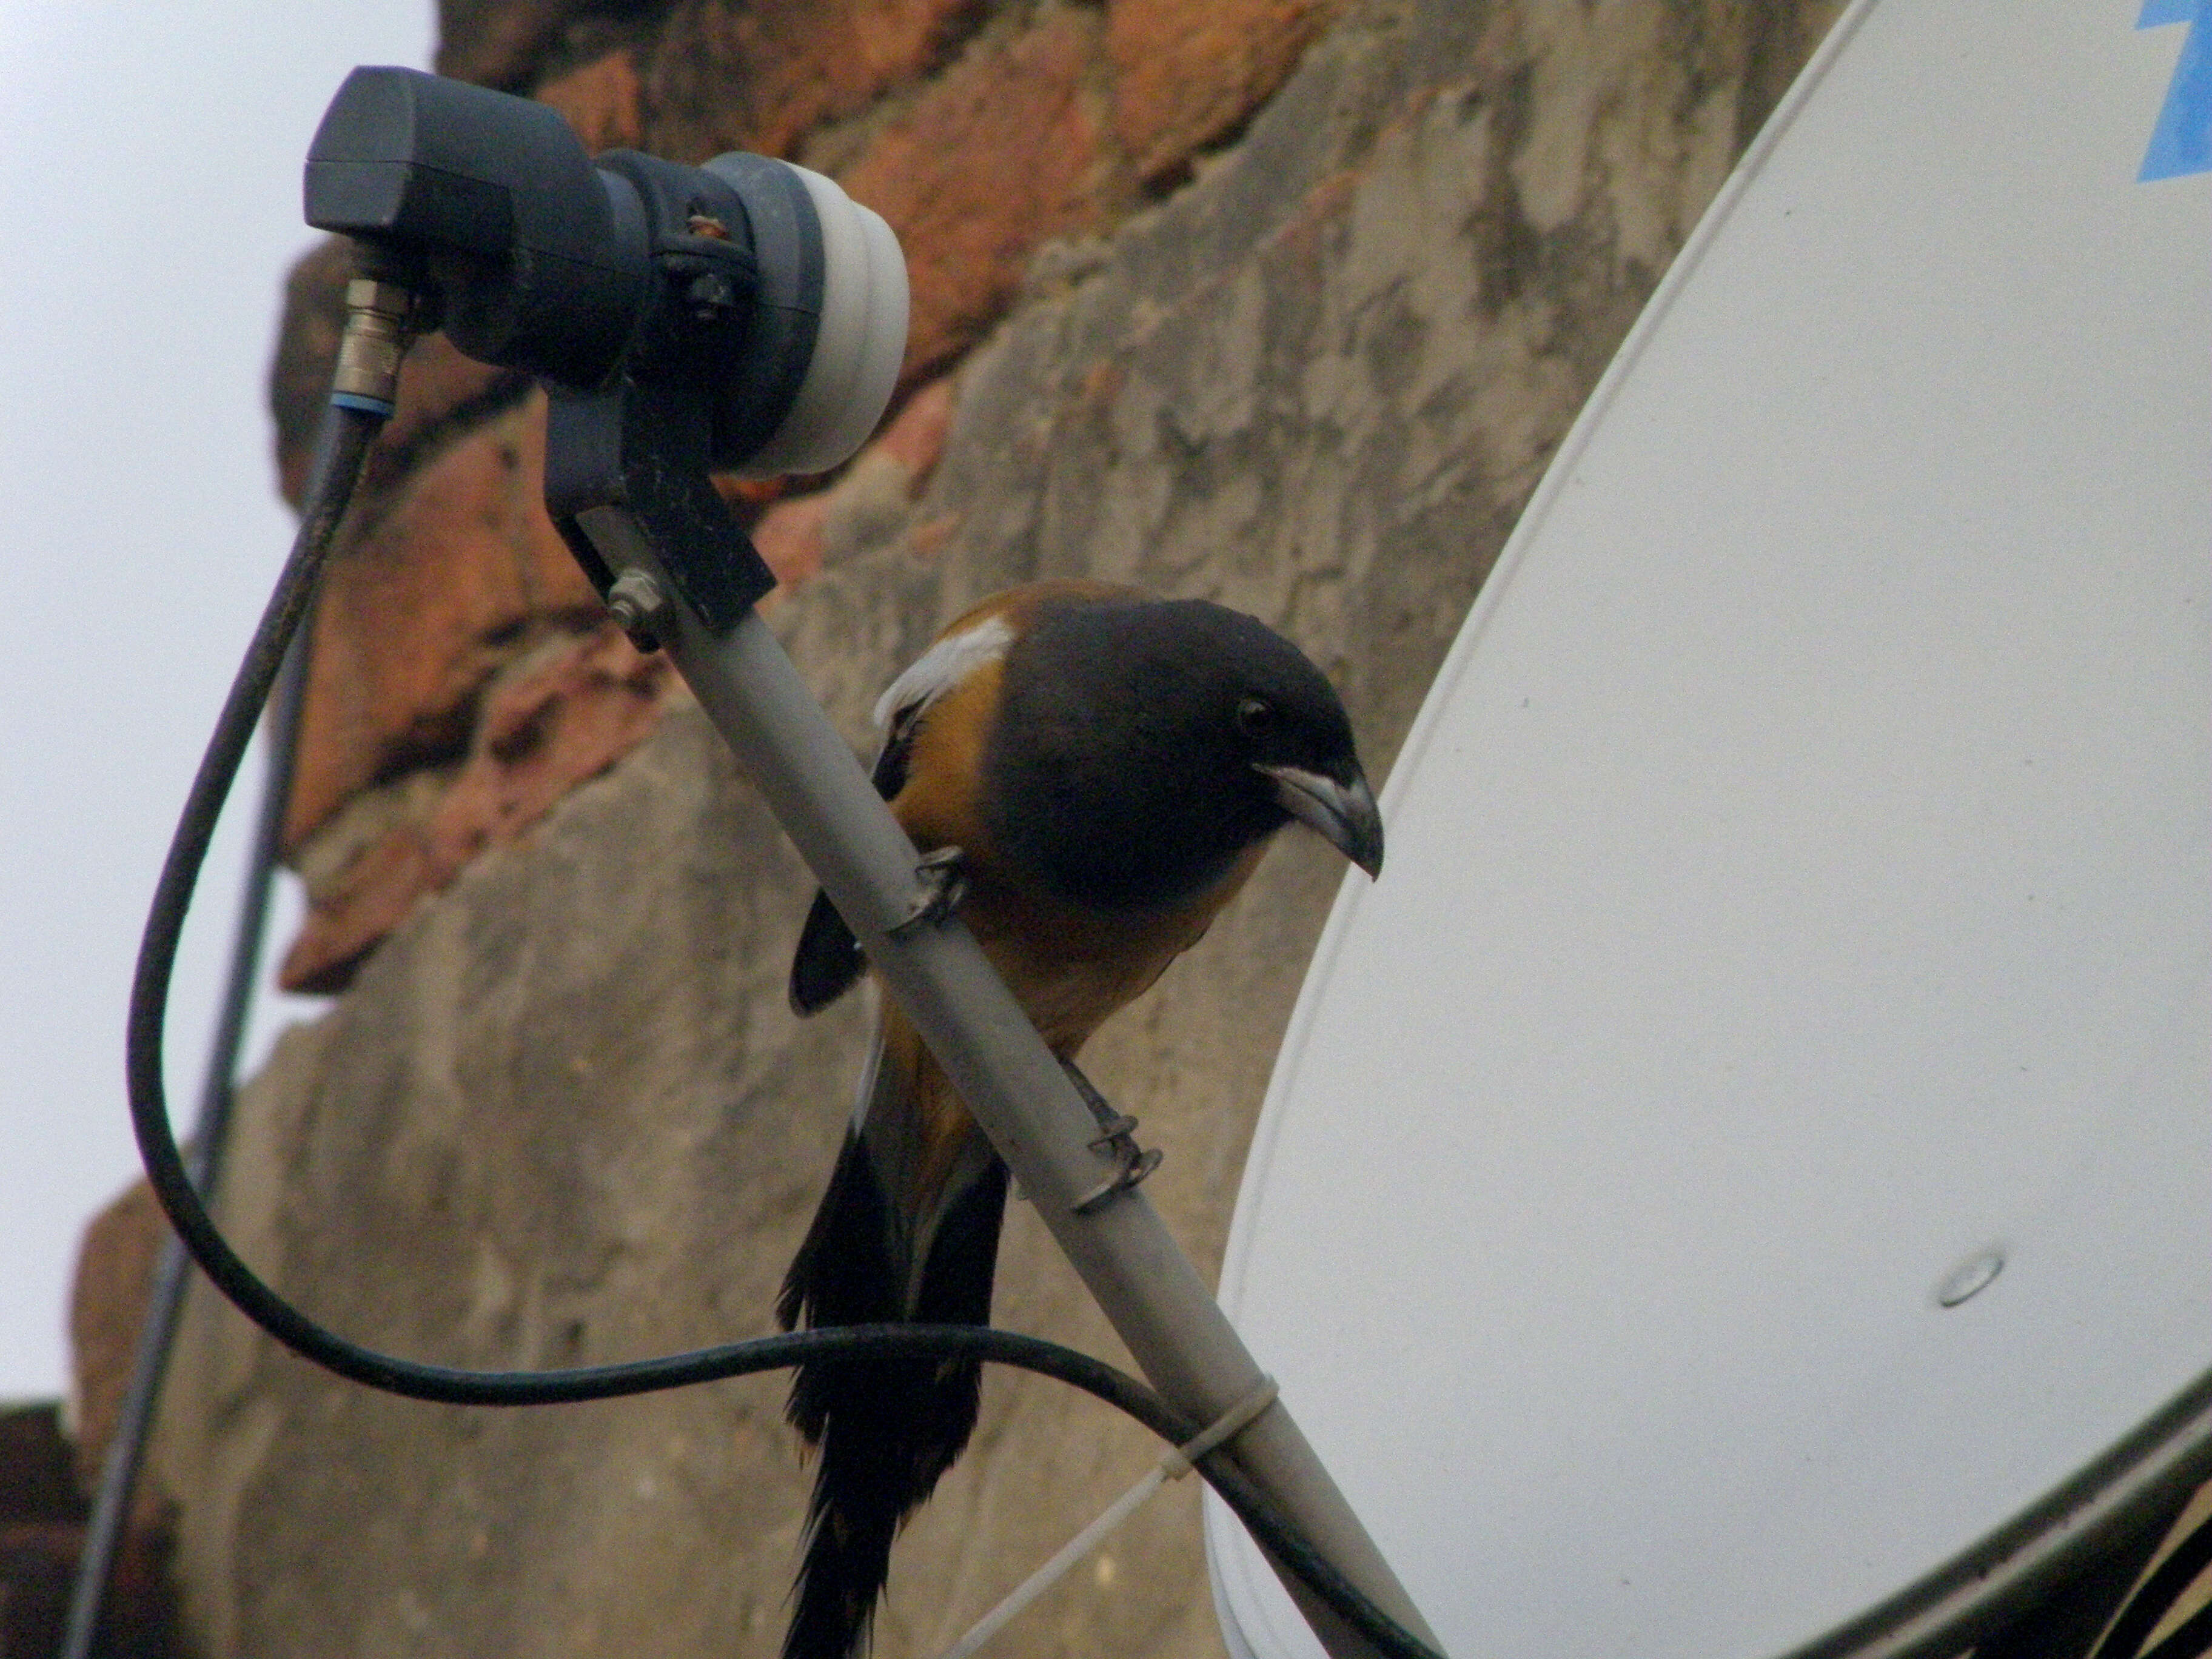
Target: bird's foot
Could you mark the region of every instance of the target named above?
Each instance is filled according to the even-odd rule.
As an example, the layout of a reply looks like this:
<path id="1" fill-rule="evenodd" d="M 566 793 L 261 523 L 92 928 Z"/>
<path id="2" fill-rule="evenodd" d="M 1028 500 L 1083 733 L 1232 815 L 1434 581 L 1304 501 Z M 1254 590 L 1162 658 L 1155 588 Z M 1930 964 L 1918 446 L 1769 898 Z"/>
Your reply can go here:
<path id="1" fill-rule="evenodd" d="M 1120 1114 L 1073 1060 L 1061 1059 L 1063 1071 L 1091 1111 L 1102 1130 L 1109 1133 L 1125 1133 L 1134 1125 L 1135 1120 Z"/>
<path id="2" fill-rule="evenodd" d="M 958 847 L 945 847 L 925 854 L 915 866 L 916 892 L 907 915 L 887 931 L 896 939 L 924 926 L 940 923 L 952 916 L 966 896 L 969 885 L 964 866 L 965 852 Z"/>
<path id="3" fill-rule="evenodd" d="M 1159 1149 L 1140 1149 L 1133 1137 L 1139 1120 L 1114 1108 L 1072 1061 L 1062 1060 L 1062 1068 L 1091 1110 L 1101 1133 L 1089 1144 L 1091 1149 L 1115 1158 L 1115 1170 L 1097 1188 L 1077 1200 L 1073 1207 L 1077 1213 L 1086 1213 L 1100 1206 L 1115 1194 L 1138 1185 L 1158 1167 L 1164 1155 Z"/>

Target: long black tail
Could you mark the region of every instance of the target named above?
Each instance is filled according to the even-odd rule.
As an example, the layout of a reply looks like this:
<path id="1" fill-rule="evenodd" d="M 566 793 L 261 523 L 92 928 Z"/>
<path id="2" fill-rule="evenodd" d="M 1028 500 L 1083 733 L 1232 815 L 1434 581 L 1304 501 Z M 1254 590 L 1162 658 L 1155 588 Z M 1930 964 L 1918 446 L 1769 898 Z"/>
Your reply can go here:
<path id="1" fill-rule="evenodd" d="M 848 1659 L 865 1651 L 896 1533 L 965 1448 L 977 1416 L 981 1367 L 970 1360 L 818 1361 L 797 1368 L 787 1409 L 787 1419 L 819 1451 L 805 1554 L 795 1587 L 795 1607 L 782 1651 L 787 1659 Z M 776 1310 L 785 1328 L 896 1321 L 986 1324 L 1007 1186 L 1006 1169 L 994 1156 L 946 1199 L 918 1280 L 908 1270 L 918 1223 L 896 1213 L 860 1133 L 849 1133 L 812 1226 L 787 1277 Z"/>

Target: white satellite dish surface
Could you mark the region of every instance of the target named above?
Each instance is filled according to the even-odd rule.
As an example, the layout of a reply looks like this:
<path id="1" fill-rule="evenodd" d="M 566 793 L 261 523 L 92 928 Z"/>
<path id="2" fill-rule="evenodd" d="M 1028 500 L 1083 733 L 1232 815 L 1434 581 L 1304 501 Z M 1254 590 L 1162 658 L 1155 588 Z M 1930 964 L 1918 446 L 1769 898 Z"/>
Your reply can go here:
<path id="1" fill-rule="evenodd" d="M 1251 1152 L 1224 1272 L 1224 1301 L 1451 1654 L 1761 1659 L 1814 1639 L 1974 1545 L 2104 1452 L 2212 1364 L 2212 175 L 2138 181 L 2184 42 L 2175 0 L 1880 0 L 1850 10 L 1680 258 L 1552 467 L 1459 638 L 1389 779 L 1385 878 L 1346 885 L 1294 1017 Z M 1209 1504 L 1208 1549 L 1231 1652 L 1273 1659 L 1320 1650 L 1234 1521 Z"/>

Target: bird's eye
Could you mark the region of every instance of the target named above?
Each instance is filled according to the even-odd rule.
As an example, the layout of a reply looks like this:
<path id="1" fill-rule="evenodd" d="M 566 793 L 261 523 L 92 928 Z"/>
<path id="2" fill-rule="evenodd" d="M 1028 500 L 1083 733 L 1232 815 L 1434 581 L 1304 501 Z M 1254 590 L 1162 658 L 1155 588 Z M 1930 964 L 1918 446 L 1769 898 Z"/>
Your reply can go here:
<path id="1" fill-rule="evenodd" d="M 1263 698 L 1255 696 L 1247 696 L 1241 700 L 1237 709 L 1237 720 L 1240 729 L 1248 738 L 1263 737 L 1273 729 L 1278 715 L 1273 705 Z"/>

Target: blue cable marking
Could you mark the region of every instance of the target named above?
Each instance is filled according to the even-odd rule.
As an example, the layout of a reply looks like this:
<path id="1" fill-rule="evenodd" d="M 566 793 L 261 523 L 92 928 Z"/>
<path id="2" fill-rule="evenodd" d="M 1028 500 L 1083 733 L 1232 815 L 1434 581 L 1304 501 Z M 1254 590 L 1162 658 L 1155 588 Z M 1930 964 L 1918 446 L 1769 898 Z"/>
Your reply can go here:
<path id="1" fill-rule="evenodd" d="M 2212 170 L 2212 0 L 2145 0 L 2136 27 L 2139 29 L 2186 22 L 2189 29 L 2138 176 L 2142 183 Z"/>
<path id="2" fill-rule="evenodd" d="M 390 402 L 359 394 L 345 392 L 332 392 L 330 400 L 334 406 L 389 418 L 394 412 L 396 405 Z"/>

